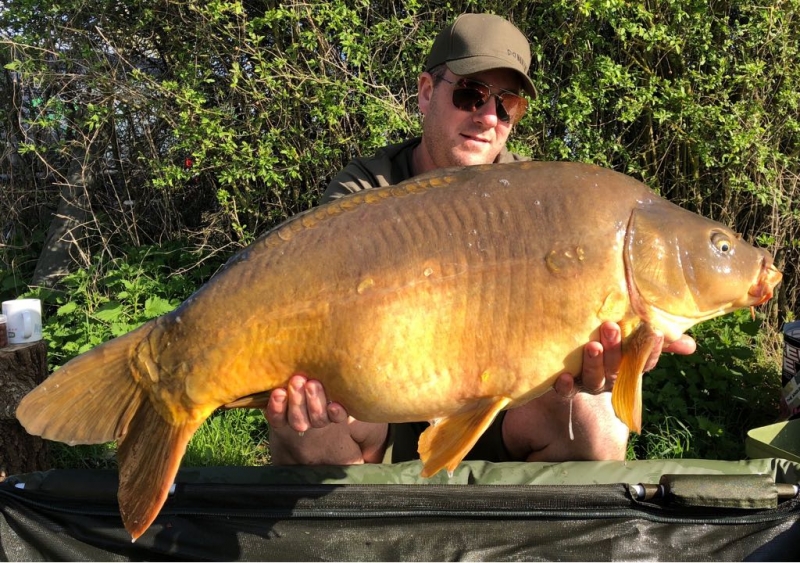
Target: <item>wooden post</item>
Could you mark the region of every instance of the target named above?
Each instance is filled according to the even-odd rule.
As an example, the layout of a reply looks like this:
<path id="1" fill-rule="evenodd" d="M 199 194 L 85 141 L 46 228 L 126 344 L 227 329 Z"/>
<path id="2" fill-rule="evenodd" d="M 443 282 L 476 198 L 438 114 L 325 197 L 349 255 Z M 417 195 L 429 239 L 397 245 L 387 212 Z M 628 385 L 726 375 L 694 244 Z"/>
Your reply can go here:
<path id="1" fill-rule="evenodd" d="M 0 482 L 7 476 L 46 469 L 47 458 L 46 443 L 41 438 L 29 435 L 16 419 L 15 412 L 20 401 L 26 394 L 47 377 L 47 345 L 44 340 L 32 343 L 6 346 L 0 350 Z"/>

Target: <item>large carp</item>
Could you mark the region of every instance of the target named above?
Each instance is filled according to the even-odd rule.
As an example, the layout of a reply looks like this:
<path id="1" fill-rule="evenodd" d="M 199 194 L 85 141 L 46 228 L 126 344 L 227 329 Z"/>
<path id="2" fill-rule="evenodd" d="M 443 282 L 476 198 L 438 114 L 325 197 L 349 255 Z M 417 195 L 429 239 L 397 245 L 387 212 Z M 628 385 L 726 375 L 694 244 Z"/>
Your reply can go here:
<path id="1" fill-rule="evenodd" d="M 754 248 L 724 226 L 670 204 L 630 177 L 587 164 L 529 162 L 447 170 L 391 187 L 363 191 L 306 212 L 277 227 L 231 259 L 223 270 L 175 310 L 68 362 L 22 400 L 16 414 L 29 433 L 72 444 L 117 441 L 120 477 L 119 502 L 124 524 L 135 539 L 147 529 L 163 505 L 190 437 L 216 408 L 286 384 L 291 375 L 300 372 L 323 382 L 328 398 L 339 402 L 357 419 L 376 422 L 437 421 L 420 438 L 419 450 L 427 477 L 444 468 L 453 470 L 500 410 L 518 406 L 550 389 L 559 373 L 580 373 L 583 344 L 596 339 L 602 322 L 617 321 L 623 329 L 623 360 L 612 397 L 616 413 L 631 429 L 640 430 L 641 372 L 652 348 L 654 329 L 673 339 L 698 322 L 768 300 L 781 277 L 767 252 Z"/>

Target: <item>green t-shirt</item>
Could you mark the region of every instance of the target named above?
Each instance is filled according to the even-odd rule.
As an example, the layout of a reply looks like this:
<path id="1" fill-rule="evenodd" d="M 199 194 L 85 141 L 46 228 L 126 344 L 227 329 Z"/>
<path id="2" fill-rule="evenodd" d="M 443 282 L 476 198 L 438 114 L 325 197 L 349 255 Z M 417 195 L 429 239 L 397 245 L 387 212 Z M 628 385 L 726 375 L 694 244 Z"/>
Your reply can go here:
<path id="1" fill-rule="evenodd" d="M 323 203 L 348 194 L 370 188 L 394 185 L 413 177 L 412 162 L 413 149 L 421 142 L 421 138 L 414 138 L 399 144 L 389 145 L 379 150 L 374 156 L 354 159 L 329 183 L 321 199 Z M 419 458 L 417 451 L 418 438 L 428 425 L 427 421 L 414 423 L 390 424 L 388 443 L 384 463 L 395 463 Z M 511 461 L 502 439 L 502 422 L 506 412 L 502 411 L 464 459 L 481 460 L 494 462 Z M 510 152 L 504 147 L 494 162 L 499 164 L 529 159 Z"/>
<path id="2" fill-rule="evenodd" d="M 394 185 L 413 177 L 412 161 L 413 151 L 421 142 L 421 138 L 417 137 L 399 144 L 389 145 L 378 150 L 374 156 L 354 159 L 347 164 L 343 170 L 338 173 L 328 185 L 322 197 L 321 202 L 326 202 L 338 197 L 366 189 Z M 525 160 L 529 159 L 510 152 L 504 147 L 494 162 L 498 164 Z"/>

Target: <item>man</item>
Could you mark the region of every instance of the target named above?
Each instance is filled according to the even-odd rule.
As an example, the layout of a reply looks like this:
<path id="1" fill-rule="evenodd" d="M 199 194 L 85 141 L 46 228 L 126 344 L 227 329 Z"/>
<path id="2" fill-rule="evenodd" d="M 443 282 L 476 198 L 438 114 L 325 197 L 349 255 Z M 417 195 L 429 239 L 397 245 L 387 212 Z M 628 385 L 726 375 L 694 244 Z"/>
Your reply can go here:
<path id="1" fill-rule="evenodd" d="M 423 137 L 383 148 L 372 158 L 352 160 L 334 179 L 324 192 L 323 201 L 362 189 L 395 184 L 419 174 L 446 167 L 510 162 L 523 159 L 506 150 L 506 142 L 514 124 L 523 116 L 527 103 L 520 93 L 536 94 L 528 73 L 531 52 L 527 39 L 513 24 L 498 16 L 483 14 L 463 14 L 437 36 L 418 82 L 418 100 L 423 119 Z M 501 413 L 465 459 L 547 461 L 624 459 L 629 431 L 615 416 L 610 402 L 610 390 L 620 362 L 620 330 L 613 322 L 601 326 L 600 341 L 585 345 L 581 393 L 570 374 L 562 374 L 554 386 L 555 392 L 549 392 L 523 406 Z M 396 462 L 416 458 L 416 440 L 426 424 L 386 424 L 364 423 L 349 417 L 341 404 L 328 402 L 322 384 L 299 373 L 291 379 L 287 389 L 274 390 L 264 412 L 270 424 L 270 445 L 273 464 L 342 464 Z M 686 335 L 665 349 L 674 352 L 693 353 L 694 341 Z M 655 366 L 664 339 L 648 362 L 647 370 Z"/>

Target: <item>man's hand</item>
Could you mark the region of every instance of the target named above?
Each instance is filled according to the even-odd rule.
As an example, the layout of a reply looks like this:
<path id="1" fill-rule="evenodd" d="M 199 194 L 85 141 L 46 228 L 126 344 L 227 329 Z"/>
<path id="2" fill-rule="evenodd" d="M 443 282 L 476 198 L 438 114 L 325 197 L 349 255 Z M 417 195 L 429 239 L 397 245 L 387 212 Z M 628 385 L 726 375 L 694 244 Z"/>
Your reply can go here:
<path id="1" fill-rule="evenodd" d="M 270 425 L 271 429 L 286 430 L 290 429 L 296 432 L 301 433 L 313 428 L 323 428 L 333 423 L 342 423 L 347 421 L 348 417 L 344 408 L 338 403 L 328 401 L 322 384 L 316 380 L 308 380 L 305 376 L 295 375 L 290 380 L 287 388 L 279 388 L 272 391 L 268 405 L 264 410 L 265 415 Z"/>
<path id="2" fill-rule="evenodd" d="M 504 420 L 503 435 L 505 444 L 512 458 L 533 461 L 602 460 L 625 460 L 629 429 L 615 415 L 611 402 L 611 392 L 620 367 L 622 356 L 620 327 L 615 323 L 607 322 L 601 326 L 599 341 L 590 342 L 584 346 L 582 373 L 577 378 L 569 374 L 560 374 L 554 385 L 555 393 L 546 393 L 526 404 L 508 411 Z M 685 334 L 665 347 L 663 334 L 658 334 L 656 344 L 645 366 L 645 372 L 655 367 L 662 351 L 683 354 L 693 353 L 696 347 L 694 340 Z"/>
<path id="3" fill-rule="evenodd" d="M 591 393 L 598 393 L 611 390 L 618 373 L 622 358 L 621 335 L 620 326 L 612 322 L 604 322 L 600 329 L 600 340 L 590 342 L 584 347 L 582 372 L 578 378 L 570 374 L 561 374 L 554 384 L 555 392 L 564 397 L 569 397 L 582 390 Z M 696 342 L 689 336 L 684 334 L 678 339 L 665 346 L 663 333 L 657 332 L 657 340 L 652 352 L 646 363 L 644 371 L 649 371 L 655 367 L 662 352 L 668 352 L 686 355 L 693 353 L 696 349 Z M 580 386 L 575 384 L 579 380 Z"/>
<path id="4" fill-rule="evenodd" d="M 347 465 L 363 463 L 377 463 L 382 460 L 388 433 L 388 425 L 360 422 L 349 416 L 341 404 L 329 401 L 320 382 L 301 375 L 293 375 L 286 389 L 281 388 L 273 390 L 268 405 L 263 411 L 270 425 L 270 452 L 272 465 Z"/>

